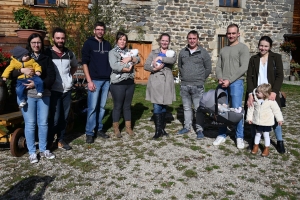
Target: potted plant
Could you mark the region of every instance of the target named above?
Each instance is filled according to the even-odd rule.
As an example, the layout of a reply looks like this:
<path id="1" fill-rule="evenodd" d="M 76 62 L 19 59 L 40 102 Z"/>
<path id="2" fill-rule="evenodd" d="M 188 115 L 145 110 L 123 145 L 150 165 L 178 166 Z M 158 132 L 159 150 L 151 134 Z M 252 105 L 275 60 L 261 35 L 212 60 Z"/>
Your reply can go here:
<path id="1" fill-rule="evenodd" d="M 18 37 L 22 38 L 26 38 L 33 33 L 37 33 L 41 35 L 44 38 L 47 32 L 45 31 L 47 30 L 44 22 L 44 19 L 38 16 L 33 15 L 30 10 L 29 10 L 25 8 L 21 8 L 13 11 L 14 19 L 19 25 L 20 27 L 20 29 L 16 30 Z"/>
<path id="2" fill-rule="evenodd" d="M 284 42 L 280 44 L 280 51 L 283 51 L 284 52 L 291 57 L 291 52 L 296 50 L 297 48 L 293 40 L 289 40 L 291 41 L 284 41 Z"/>

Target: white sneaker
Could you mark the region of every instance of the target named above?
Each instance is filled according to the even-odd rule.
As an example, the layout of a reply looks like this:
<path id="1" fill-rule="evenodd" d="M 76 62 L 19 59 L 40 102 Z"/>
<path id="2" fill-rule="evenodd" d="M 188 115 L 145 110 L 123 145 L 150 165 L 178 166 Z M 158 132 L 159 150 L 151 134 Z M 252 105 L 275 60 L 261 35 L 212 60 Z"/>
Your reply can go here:
<path id="1" fill-rule="evenodd" d="M 237 148 L 240 149 L 244 149 L 244 145 L 245 147 L 243 139 L 241 138 L 237 138 Z"/>
<path id="2" fill-rule="evenodd" d="M 39 97 L 42 97 L 44 95 L 41 93 L 37 93 L 38 98 Z"/>
<path id="3" fill-rule="evenodd" d="M 19 104 L 19 108 L 23 108 L 27 103 L 26 102 L 22 102 Z"/>
<path id="4" fill-rule="evenodd" d="M 214 142 L 213 143 L 214 146 L 217 146 L 225 142 L 226 140 L 227 139 L 221 136 L 218 136 Z"/>
<path id="5" fill-rule="evenodd" d="M 29 157 L 30 163 L 37 163 L 38 162 L 37 155 L 34 153 L 33 155 L 32 153 Z"/>

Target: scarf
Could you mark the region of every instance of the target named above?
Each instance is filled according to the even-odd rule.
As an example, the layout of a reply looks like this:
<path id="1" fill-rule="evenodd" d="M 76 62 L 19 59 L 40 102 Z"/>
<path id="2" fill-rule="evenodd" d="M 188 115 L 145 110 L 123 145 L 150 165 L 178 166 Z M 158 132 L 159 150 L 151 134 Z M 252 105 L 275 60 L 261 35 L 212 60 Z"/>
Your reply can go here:
<path id="1" fill-rule="evenodd" d="M 125 54 L 124 55 L 128 52 L 129 52 L 128 48 L 122 49 L 117 45 L 115 45 L 114 48 L 115 51 L 121 54 Z"/>

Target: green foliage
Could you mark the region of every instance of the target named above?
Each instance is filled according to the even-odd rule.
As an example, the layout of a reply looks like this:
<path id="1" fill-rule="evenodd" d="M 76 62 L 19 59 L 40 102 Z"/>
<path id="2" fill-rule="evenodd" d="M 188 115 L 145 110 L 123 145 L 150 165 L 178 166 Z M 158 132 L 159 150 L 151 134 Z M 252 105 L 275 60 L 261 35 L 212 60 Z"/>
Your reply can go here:
<path id="1" fill-rule="evenodd" d="M 44 19 L 38 16 L 33 15 L 30 10 L 29 10 L 25 8 L 20 8 L 22 9 L 15 10 L 13 11 L 14 19 L 19 25 L 21 29 L 31 29 L 42 30 L 46 31 L 47 30 L 44 22 Z"/>
<path id="2" fill-rule="evenodd" d="M 66 42 L 66 46 L 74 52 L 76 56 L 80 61 L 81 58 L 81 50 L 83 45 L 87 38 L 94 35 L 94 24 L 99 21 L 101 21 L 105 23 L 107 27 L 104 37 L 105 40 L 109 41 L 112 46 L 114 46 L 115 40 L 115 30 L 125 30 L 121 25 L 124 21 L 121 16 L 123 12 L 117 5 L 116 2 L 109 0 L 103 0 L 98 6 L 94 5 L 90 11 L 87 14 L 78 12 L 76 9 L 78 6 L 74 3 L 68 6 L 64 7 L 53 7 L 54 12 L 46 9 L 46 18 L 50 25 L 51 30 L 57 27 L 63 28 L 66 31 L 68 38 Z M 109 27 L 114 27 L 115 29 L 113 30 Z M 52 40 L 52 38 L 49 39 Z"/>

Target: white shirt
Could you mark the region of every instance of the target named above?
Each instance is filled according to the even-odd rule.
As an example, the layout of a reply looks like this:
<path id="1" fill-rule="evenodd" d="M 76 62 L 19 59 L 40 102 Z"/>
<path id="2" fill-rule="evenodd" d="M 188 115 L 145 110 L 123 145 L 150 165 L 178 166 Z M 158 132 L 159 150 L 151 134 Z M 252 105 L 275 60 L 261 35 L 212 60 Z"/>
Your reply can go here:
<path id="1" fill-rule="evenodd" d="M 268 61 L 267 61 L 264 66 L 263 64 L 260 59 L 259 73 L 258 76 L 258 82 L 257 84 L 258 86 L 264 83 L 268 83 L 267 75 L 267 71 Z"/>

